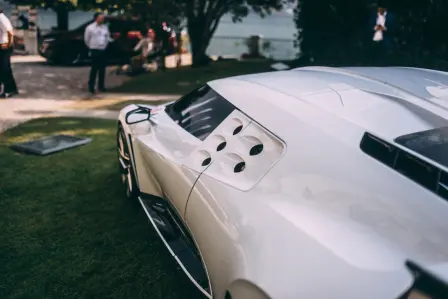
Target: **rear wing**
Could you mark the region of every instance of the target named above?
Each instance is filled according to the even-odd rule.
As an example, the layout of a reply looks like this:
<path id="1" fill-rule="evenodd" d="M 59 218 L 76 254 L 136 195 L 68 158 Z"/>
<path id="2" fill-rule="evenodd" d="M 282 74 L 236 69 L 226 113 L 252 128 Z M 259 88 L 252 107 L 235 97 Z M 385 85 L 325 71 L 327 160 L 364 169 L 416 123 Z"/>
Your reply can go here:
<path id="1" fill-rule="evenodd" d="M 411 287 L 400 297 L 398 299 L 448 299 L 448 281 L 441 278 L 435 274 L 426 269 L 411 261 L 406 261 L 405 265 L 412 274 L 414 278 L 414 281 Z"/>

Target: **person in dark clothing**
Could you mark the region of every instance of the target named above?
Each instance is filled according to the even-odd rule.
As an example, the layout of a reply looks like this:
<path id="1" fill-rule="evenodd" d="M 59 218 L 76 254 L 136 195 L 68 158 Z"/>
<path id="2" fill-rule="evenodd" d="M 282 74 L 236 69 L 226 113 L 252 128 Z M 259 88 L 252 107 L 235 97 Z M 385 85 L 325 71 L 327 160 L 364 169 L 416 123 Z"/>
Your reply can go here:
<path id="1" fill-rule="evenodd" d="M 160 32 L 158 35 L 158 38 L 160 42 L 160 50 L 159 55 L 160 53 L 159 68 L 162 70 L 166 70 L 165 60 L 167 55 L 171 54 L 172 51 L 170 42 L 170 38 L 172 34 L 172 29 L 168 27 L 167 23 L 163 21 Z"/>
<path id="2" fill-rule="evenodd" d="M 104 23 L 104 16 L 100 13 L 96 13 L 94 17 L 95 21 L 91 24 L 85 29 L 84 38 L 86 45 L 90 51 L 91 59 L 91 67 L 88 84 L 90 93 L 95 93 L 96 79 L 98 75 L 98 90 L 105 92 L 105 71 L 107 63 L 106 50 L 110 39 L 110 35 L 108 27 Z"/>
<path id="3" fill-rule="evenodd" d="M 12 25 L 9 20 L 4 14 L 2 9 L 0 9 L 0 86 L 3 85 L 3 90 L 1 94 L 0 93 L 0 98 L 9 98 L 14 96 L 18 94 L 17 86 L 13 74 L 11 64 L 11 56 L 13 49 L 13 29 Z"/>

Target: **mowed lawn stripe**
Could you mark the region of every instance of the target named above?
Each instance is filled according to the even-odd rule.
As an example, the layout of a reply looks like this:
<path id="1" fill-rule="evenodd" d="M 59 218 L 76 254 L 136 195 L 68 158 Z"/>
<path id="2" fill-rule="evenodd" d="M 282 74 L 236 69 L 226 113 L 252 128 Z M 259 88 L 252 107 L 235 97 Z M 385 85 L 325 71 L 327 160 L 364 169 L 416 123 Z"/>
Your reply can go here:
<path id="1" fill-rule="evenodd" d="M 138 203 L 126 201 L 119 181 L 115 139 L 116 121 L 105 120 L 68 118 L 53 118 L 29 121 L 0 135 L 0 299 L 23 298 L 169 298 L 202 298 L 178 267 L 152 229 Z M 8 148 L 13 143 L 62 132 L 82 136 L 93 137 L 93 141 L 88 145 L 43 157 L 25 155 L 14 152 Z"/>

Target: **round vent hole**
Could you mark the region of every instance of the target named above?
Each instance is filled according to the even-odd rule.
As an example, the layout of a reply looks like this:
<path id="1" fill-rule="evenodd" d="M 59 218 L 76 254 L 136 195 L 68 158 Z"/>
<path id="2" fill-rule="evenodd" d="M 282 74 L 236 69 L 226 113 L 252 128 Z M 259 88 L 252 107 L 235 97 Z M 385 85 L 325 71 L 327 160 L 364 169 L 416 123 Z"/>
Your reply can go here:
<path id="1" fill-rule="evenodd" d="M 207 158 L 202 162 L 202 166 L 206 166 L 210 164 L 211 162 L 211 158 L 209 158 L 211 157 Z"/>
<path id="2" fill-rule="evenodd" d="M 237 173 L 242 172 L 245 168 L 246 165 L 245 162 L 239 162 L 234 168 L 234 172 Z"/>
<path id="3" fill-rule="evenodd" d="M 254 146 L 250 149 L 250 156 L 254 156 L 260 154 L 263 150 L 264 147 L 263 144 L 259 144 Z"/>
<path id="4" fill-rule="evenodd" d="M 233 135 L 236 135 L 242 131 L 243 127 L 243 125 L 239 125 L 241 126 L 236 127 L 233 132 Z"/>
<path id="5" fill-rule="evenodd" d="M 216 150 L 219 151 L 223 150 L 226 146 L 227 143 L 225 141 L 223 142 L 218 145 Z"/>

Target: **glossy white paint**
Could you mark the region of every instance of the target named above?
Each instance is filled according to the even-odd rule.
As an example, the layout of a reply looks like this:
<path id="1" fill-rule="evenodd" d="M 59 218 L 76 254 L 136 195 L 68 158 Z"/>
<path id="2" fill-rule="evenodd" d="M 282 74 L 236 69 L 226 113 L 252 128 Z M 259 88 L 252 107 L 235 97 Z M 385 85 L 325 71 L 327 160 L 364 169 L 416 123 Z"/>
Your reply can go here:
<path id="1" fill-rule="evenodd" d="M 391 142 L 399 135 L 448 125 L 448 107 L 443 86 L 448 85 L 448 74 L 429 70 L 398 68 L 304 68 L 296 70 L 245 76 L 213 81 L 208 84 L 244 113 L 232 114 L 203 142 L 193 138 L 179 127 L 163 112 L 153 117 L 152 122 L 126 128 L 136 145 L 136 165 L 141 189 L 158 196 L 166 194 L 181 213 L 201 252 L 209 274 L 215 298 L 224 298 L 225 291 L 230 289 L 234 299 L 251 298 L 255 299 L 340 298 L 397 298 L 413 281 L 403 264 L 406 259 L 411 259 L 448 277 L 448 203 L 437 196 L 364 154 L 358 147 L 362 136 L 366 130 Z M 248 158 L 243 136 L 254 137 L 266 144 L 266 153 Z M 228 154 L 236 154 L 242 159 L 253 159 L 239 177 L 225 170 L 235 163 Z M 234 137 L 227 134 L 235 124 L 235 118 L 244 123 L 244 130 Z M 229 141 L 227 149 L 217 153 L 212 150 L 221 139 Z M 205 155 L 212 157 L 212 164 L 200 168 L 197 163 Z M 119 116 L 122 122 L 125 111 L 126 107 Z"/>

